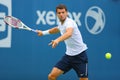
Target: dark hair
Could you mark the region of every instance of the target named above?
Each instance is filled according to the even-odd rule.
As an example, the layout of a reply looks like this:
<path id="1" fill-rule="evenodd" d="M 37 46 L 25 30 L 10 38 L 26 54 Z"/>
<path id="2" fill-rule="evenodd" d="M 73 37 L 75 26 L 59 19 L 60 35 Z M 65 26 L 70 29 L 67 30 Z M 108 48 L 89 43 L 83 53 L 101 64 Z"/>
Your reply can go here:
<path id="1" fill-rule="evenodd" d="M 65 9 L 67 12 L 67 8 L 64 4 L 60 4 L 56 7 L 56 11 L 57 13 L 57 9 Z"/>

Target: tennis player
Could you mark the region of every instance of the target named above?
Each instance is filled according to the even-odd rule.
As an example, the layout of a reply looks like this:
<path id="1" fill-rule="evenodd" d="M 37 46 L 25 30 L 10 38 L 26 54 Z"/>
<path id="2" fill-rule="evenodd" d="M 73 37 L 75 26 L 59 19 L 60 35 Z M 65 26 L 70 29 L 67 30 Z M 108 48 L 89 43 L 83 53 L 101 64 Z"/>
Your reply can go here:
<path id="1" fill-rule="evenodd" d="M 68 12 L 66 6 L 62 4 L 60 4 L 56 7 L 56 11 L 57 17 L 58 17 L 60 22 L 59 22 L 58 26 L 44 31 L 38 30 L 37 31 L 39 36 L 51 34 L 54 34 L 60 32 L 61 34 L 61 36 L 57 38 L 56 39 L 51 41 L 50 46 L 51 44 L 52 48 L 54 48 L 62 41 L 64 41 L 66 45 L 66 50 L 65 54 L 61 59 L 61 60 L 57 62 L 55 66 L 53 68 L 48 76 L 48 80 L 57 80 L 57 79 L 61 74 L 65 74 L 67 72 L 71 69 L 74 69 L 77 74 L 77 75 L 79 79 L 80 80 L 88 80 L 88 70 L 87 68 L 88 60 L 86 52 L 87 48 L 86 44 L 83 42 L 81 34 L 76 23 L 71 19 L 66 16 L 68 16 Z"/>

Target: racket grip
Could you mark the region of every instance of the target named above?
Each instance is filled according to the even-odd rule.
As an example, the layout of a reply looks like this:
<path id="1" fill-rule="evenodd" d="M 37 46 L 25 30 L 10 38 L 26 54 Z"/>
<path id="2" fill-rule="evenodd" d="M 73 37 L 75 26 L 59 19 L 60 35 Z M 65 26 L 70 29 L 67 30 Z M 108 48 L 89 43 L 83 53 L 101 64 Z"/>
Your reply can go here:
<path id="1" fill-rule="evenodd" d="M 37 33 L 37 31 L 33 29 L 30 30 L 34 32 Z"/>

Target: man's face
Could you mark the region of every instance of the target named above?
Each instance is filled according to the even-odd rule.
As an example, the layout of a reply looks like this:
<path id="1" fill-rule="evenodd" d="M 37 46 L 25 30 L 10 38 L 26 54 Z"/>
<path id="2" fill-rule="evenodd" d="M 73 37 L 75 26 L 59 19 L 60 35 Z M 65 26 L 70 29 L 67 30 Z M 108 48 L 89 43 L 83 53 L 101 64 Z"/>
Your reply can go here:
<path id="1" fill-rule="evenodd" d="M 64 9 L 57 9 L 57 15 L 60 21 L 62 22 L 66 19 L 67 15 L 67 11 Z"/>

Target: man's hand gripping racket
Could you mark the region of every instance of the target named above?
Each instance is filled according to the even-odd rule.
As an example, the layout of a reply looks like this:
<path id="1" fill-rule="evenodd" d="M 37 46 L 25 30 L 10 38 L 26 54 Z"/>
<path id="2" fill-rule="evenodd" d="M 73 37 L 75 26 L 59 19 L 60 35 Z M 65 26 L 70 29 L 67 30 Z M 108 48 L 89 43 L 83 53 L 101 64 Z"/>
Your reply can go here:
<path id="1" fill-rule="evenodd" d="M 7 16 L 4 18 L 4 22 L 10 26 L 17 29 L 21 29 L 35 32 L 37 33 L 37 30 L 32 29 L 24 24 L 24 23 L 17 18 L 16 18 L 12 16 Z"/>

